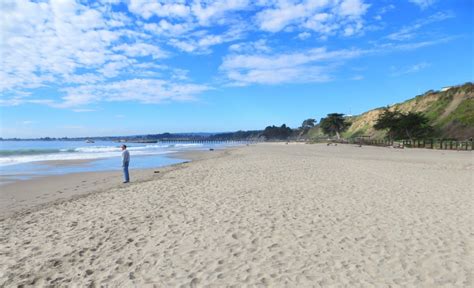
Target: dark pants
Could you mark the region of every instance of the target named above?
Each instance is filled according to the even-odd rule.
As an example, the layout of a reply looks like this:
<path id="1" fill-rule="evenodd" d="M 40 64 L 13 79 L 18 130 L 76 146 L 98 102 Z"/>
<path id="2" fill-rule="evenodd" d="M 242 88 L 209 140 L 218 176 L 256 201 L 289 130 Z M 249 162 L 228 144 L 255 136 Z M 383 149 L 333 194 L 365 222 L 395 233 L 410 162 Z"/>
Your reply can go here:
<path id="1" fill-rule="evenodd" d="M 129 182 L 130 181 L 129 176 L 129 170 L 128 172 L 129 163 L 127 162 L 123 164 L 123 168 L 124 180 L 125 182 Z"/>

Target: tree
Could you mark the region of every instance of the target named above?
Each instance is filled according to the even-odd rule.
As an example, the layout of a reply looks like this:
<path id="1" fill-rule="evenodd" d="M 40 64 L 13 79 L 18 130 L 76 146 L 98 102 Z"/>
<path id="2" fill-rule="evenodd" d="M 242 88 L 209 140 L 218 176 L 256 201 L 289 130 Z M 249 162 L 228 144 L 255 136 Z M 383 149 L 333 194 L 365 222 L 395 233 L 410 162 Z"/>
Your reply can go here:
<path id="1" fill-rule="evenodd" d="M 374 129 L 379 130 L 387 130 L 388 135 L 391 140 L 396 139 L 409 138 L 409 139 L 426 137 L 433 133 L 433 127 L 428 124 L 429 120 L 426 116 L 418 112 L 414 112 L 402 113 L 397 110 L 390 111 L 388 107 L 385 107 L 383 113 L 379 115 L 374 126 Z"/>
<path id="2" fill-rule="evenodd" d="M 311 118 L 304 120 L 301 127 L 299 128 L 303 129 L 307 129 L 308 130 L 314 127 L 316 123 L 316 120 Z"/>
<path id="3" fill-rule="evenodd" d="M 327 117 L 321 119 L 320 124 L 320 126 L 324 133 L 330 135 L 336 135 L 339 140 L 340 138 L 340 133 L 344 132 L 351 124 L 350 122 L 346 121 L 345 117 L 344 119 L 344 114 L 336 113 L 332 113 L 327 115 Z"/>
<path id="4" fill-rule="evenodd" d="M 292 132 L 292 129 L 286 126 L 286 124 L 284 124 L 280 127 L 272 126 L 267 126 L 263 132 L 262 133 L 263 136 L 267 139 L 278 139 L 282 140 L 287 139 L 291 136 Z"/>
<path id="5" fill-rule="evenodd" d="M 387 132 L 390 140 L 391 142 L 398 133 L 399 133 L 398 128 L 399 130 L 399 122 L 400 114 L 401 114 L 398 110 L 394 109 L 393 111 L 390 111 L 388 105 L 386 108 L 385 106 L 383 113 L 380 114 L 374 126 L 374 129 L 379 130 L 387 130 Z"/>
<path id="6" fill-rule="evenodd" d="M 300 137 L 308 133 L 309 130 L 315 126 L 316 122 L 316 120 L 311 118 L 304 120 L 300 128 L 298 129 L 300 130 L 299 137 Z"/>
<path id="7" fill-rule="evenodd" d="M 418 112 L 410 112 L 406 114 L 402 114 L 402 116 L 400 119 L 400 128 L 400 132 L 405 134 L 409 139 L 426 137 L 431 135 L 434 130 L 432 126 L 428 124 L 429 120 L 426 116 Z"/>

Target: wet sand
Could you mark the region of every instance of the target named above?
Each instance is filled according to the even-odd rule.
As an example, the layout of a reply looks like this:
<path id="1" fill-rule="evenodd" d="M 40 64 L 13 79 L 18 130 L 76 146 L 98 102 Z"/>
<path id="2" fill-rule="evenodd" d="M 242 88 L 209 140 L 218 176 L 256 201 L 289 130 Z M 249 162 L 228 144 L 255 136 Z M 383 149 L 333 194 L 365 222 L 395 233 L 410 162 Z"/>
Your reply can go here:
<path id="1" fill-rule="evenodd" d="M 85 196 L 91 193 L 103 191 L 110 189 L 124 186 L 129 184 L 122 184 L 123 178 L 121 169 L 112 171 L 91 172 L 73 173 L 61 175 L 42 176 L 27 180 L 21 180 L 11 179 L 12 182 L 0 186 L 0 220 L 13 215 L 24 213 L 30 213 L 31 211 L 40 209 L 54 202 L 60 202 Z M 146 169 L 130 169 L 131 176 L 134 183 L 139 183 L 155 179 L 161 175 L 157 171 L 162 173 L 180 167 L 180 164 L 168 166 Z M 222 151 L 217 150 L 212 153 L 205 151 L 189 151 L 177 153 L 167 156 L 172 158 L 187 159 L 190 161 L 196 161 L 208 158 L 219 156 Z M 42 164 L 61 166 L 81 165 L 91 162 L 91 160 L 67 160 L 63 161 L 52 161 L 42 162 Z"/>

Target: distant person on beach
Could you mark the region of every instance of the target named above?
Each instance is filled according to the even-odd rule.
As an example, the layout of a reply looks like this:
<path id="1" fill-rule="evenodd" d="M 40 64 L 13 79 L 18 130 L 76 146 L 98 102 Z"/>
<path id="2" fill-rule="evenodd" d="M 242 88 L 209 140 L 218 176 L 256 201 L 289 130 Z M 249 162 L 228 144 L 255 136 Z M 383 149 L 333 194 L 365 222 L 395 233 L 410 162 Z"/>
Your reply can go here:
<path id="1" fill-rule="evenodd" d="M 130 181 L 129 177 L 129 173 L 128 169 L 130 160 L 130 154 L 128 150 L 126 145 L 121 145 L 122 153 L 122 164 L 124 176 L 124 182 L 122 183 L 127 183 Z"/>

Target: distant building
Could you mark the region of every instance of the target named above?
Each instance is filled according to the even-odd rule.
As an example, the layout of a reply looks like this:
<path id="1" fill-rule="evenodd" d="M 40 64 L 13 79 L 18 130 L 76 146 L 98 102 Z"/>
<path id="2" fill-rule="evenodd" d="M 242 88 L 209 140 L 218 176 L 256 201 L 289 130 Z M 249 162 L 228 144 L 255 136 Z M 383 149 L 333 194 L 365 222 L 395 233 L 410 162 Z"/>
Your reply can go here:
<path id="1" fill-rule="evenodd" d="M 441 87 L 441 92 L 444 92 L 454 87 L 452 86 L 447 86 L 442 88 Z"/>

